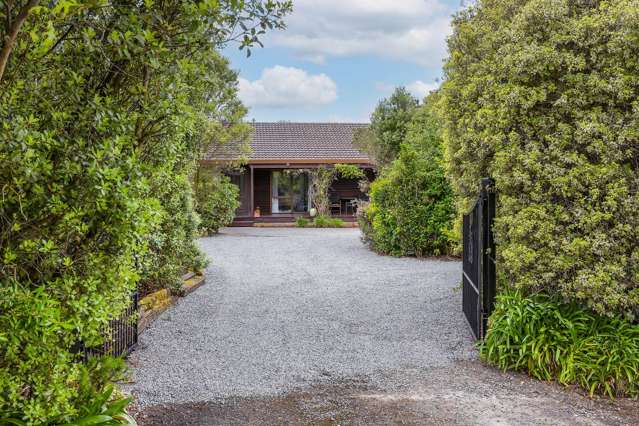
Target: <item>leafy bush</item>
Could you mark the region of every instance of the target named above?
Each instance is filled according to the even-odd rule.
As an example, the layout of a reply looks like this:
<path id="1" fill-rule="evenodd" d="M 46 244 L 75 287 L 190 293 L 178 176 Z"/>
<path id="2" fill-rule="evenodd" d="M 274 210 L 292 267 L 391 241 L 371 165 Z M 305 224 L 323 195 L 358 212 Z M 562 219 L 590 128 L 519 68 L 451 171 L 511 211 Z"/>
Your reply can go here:
<path id="1" fill-rule="evenodd" d="M 64 423 L 62 426 L 119 426 L 123 425 L 128 426 L 136 426 L 137 422 L 127 413 L 126 408 L 133 398 L 127 398 L 113 399 L 113 395 L 114 387 L 111 385 L 107 385 L 105 390 L 99 395 L 91 400 L 87 406 L 82 408 L 80 416 L 68 423 Z"/>
<path id="2" fill-rule="evenodd" d="M 318 228 L 340 228 L 344 226 L 344 221 L 339 218 L 333 218 L 329 216 L 320 215 L 313 220 L 312 226 Z"/>
<path id="3" fill-rule="evenodd" d="M 148 253 L 144 256 L 141 264 L 144 268 L 141 274 L 139 285 L 141 295 L 145 295 L 158 289 L 167 288 L 177 295 L 181 292 L 183 274 L 189 271 L 200 271 L 206 266 L 206 259 L 197 246 L 195 240 L 200 234 L 200 219 L 194 209 L 193 190 L 191 184 L 186 176 L 177 174 L 157 174 L 153 183 L 154 192 L 158 198 L 160 206 L 156 211 L 159 221 L 149 234 Z"/>
<path id="4" fill-rule="evenodd" d="M 1 8 L 0 49 L 0 259 L 0 413 L 30 424 L 72 421 L 104 391 L 117 367 L 105 361 L 84 365 L 72 349 L 80 342 L 96 347 L 105 339 L 100 330 L 129 304 L 130 292 L 159 265 L 168 262 L 162 277 L 175 276 L 186 264 L 197 261 L 190 235 L 194 224 L 187 179 L 202 151 L 213 141 L 224 140 L 239 128 L 238 121 L 246 111 L 237 98 L 237 76 L 216 50 L 236 27 L 282 28 L 281 16 L 291 8 L 289 3 L 256 1 L 234 2 L 81 2 L 68 0 L 41 2 L 16 0 L 11 7 Z M 243 48 L 255 44 L 262 30 L 238 30 Z"/>
<path id="5" fill-rule="evenodd" d="M 235 211 L 240 206 L 239 197 L 239 189 L 236 185 L 232 183 L 228 177 L 221 174 L 210 171 L 201 170 L 196 181 L 197 211 L 201 219 L 201 228 L 208 236 L 217 233 L 221 227 L 225 226 L 231 223 L 235 216 Z"/>
<path id="6" fill-rule="evenodd" d="M 466 211 L 476 197 L 480 177 L 493 176 L 499 194 L 495 227 L 499 266 L 507 285 L 531 293 L 543 291 L 577 301 L 602 314 L 621 313 L 632 319 L 639 315 L 639 92 L 639 5 L 633 0 L 589 1 L 513 0 L 484 0 L 458 15 L 454 21 L 454 32 L 449 41 L 450 58 L 447 63 L 441 108 L 446 124 L 447 160 L 454 186 L 461 199 L 460 212 Z"/>
<path id="7" fill-rule="evenodd" d="M 454 215 L 452 191 L 446 179 L 442 163 L 442 149 L 437 122 L 430 109 L 429 101 L 425 106 L 420 107 L 409 127 L 406 139 L 402 145 L 399 156 L 371 185 L 370 204 L 359 211 L 358 220 L 365 240 L 378 252 L 398 256 L 421 256 L 447 254 L 451 251 L 452 244 L 449 235 Z"/>
<path id="8" fill-rule="evenodd" d="M 296 226 L 299 227 L 303 228 L 308 226 L 310 222 L 307 218 L 300 216 L 296 218 Z"/>
<path id="9" fill-rule="evenodd" d="M 628 395 L 635 396 L 639 394 L 639 325 L 633 324 L 619 316 L 600 316 L 574 303 L 562 303 L 559 297 L 539 294 L 524 298 L 519 291 L 499 295 L 494 311 L 490 318 L 488 333 L 481 347 L 481 357 L 500 368 L 524 371 L 541 380 L 556 380 L 565 385 L 576 384 L 587 390 L 590 394 L 603 393 L 611 397 Z"/>

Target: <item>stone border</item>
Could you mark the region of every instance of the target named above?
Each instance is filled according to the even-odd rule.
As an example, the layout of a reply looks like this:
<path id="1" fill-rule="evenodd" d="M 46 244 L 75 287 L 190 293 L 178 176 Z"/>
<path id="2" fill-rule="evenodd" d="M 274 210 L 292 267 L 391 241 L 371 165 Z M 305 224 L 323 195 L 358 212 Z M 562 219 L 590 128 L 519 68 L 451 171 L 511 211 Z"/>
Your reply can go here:
<path id="1" fill-rule="evenodd" d="M 138 334 L 143 333 L 160 314 L 175 304 L 179 297 L 172 295 L 168 289 L 161 289 L 140 299 L 139 304 L 139 311 Z M 183 283 L 181 289 L 184 296 L 190 294 L 205 283 L 205 276 L 201 273 L 197 274 L 193 273 L 189 273 L 182 276 Z"/>

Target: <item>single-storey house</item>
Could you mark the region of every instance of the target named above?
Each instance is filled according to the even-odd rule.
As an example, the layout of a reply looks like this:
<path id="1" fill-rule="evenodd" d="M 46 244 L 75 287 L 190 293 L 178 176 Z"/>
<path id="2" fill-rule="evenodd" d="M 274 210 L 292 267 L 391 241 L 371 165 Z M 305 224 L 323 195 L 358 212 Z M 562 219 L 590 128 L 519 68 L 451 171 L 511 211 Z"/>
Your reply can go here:
<path id="1" fill-rule="evenodd" d="M 339 123 L 303 123 L 275 122 L 267 123 L 257 122 L 252 124 L 253 128 L 246 165 L 238 171 L 229 172 L 231 179 L 240 189 L 240 200 L 241 204 L 236 213 L 236 218 L 233 224 L 237 226 L 250 226 L 256 223 L 283 222 L 293 222 L 297 216 L 308 216 L 311 209 L 311 187 L 308 174 L 302 171 L 318 167 L 332 167 L 336 164 L 351 164 L 362 168 L 371 181 L 374 177 L 374 165 L 366 155 L 353 146 L 354 133 L 359 129 L 365 128 L 367 124 Z M 331 214 L 347 221 L 353 221 L 356 207 L 354 201 L 364 196 L 359 187 L 359 180 L 338 178 L 331 185 L 329 192 L 331 203 Z M 223 164 L 237 158 L 237 153 L 228 148 L 207 153 L 202 163 Z M 290 172 L 297 169 L 302 172 L 296 173 Z"/>

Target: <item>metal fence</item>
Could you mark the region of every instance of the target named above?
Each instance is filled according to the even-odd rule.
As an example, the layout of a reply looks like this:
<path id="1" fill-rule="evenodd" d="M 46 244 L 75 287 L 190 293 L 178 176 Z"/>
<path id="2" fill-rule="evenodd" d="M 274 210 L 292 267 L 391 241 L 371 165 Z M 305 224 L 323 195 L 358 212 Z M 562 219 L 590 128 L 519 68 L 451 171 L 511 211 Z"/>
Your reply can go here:
<path id="1" fill-rule="evenodd" d="M 116 357 L 128 355 L 134 349 L 138 342 L 138 301 L 139 297 L 138 292 L 134 292 L 131 296 L 131 303 L 127 309 L 121 314 L 119 318 L 111 320 L 102 330 L 106 338 L 105 343 L 98 347 L 88 347 L 81 345 L 80 350 L 83 354 L 85 360 L 91 357 L 98 357 L 107 355 Z"/>
<path id="2" fill-rule="evenodd" d="M 464 216 L 463 221 L 463 282 L 462 299 L 463 311 L 476 339 L 484 339 L 487 328 L 487 321 L 493 309 L 496 290 L 495 257 L 495 247 L 492 229 L 495 212 L 495 201 L 494 180 L 486 178 L 481 180 L 481 189 L 479 197 L 472 211 Z"/>

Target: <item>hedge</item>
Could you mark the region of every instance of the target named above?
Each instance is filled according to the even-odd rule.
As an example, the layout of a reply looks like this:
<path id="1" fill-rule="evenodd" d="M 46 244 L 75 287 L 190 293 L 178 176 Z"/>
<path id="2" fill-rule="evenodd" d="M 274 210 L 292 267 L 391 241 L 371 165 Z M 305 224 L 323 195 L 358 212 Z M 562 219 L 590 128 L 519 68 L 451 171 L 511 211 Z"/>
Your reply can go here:
<path id="1" fill-rule="evenodd" d="M 458 14 L 453 21 L 454 32 L 449 41 L 450 56 L 446 64 L 440 109 L 444 118 L 447 166 L 456 192 L 461 200 L 458 205 L 460 214 L 467 210 L 477 195 L 479 178 L 494 176 L 499 196 L 495 231 L 502 282 L 527 294 L 542 291 L 581 303 L 601 314 L 620 314 L 635 320 L 639 313 L 639 4 L 634 0 L 589 1 L 558 0 L 483 0 Z"/>
<path id="2" fill-rule="evenodd" d="M 18 0 L 1 12 L 0 35 L 0 260 L 0 423 L 12 418 L 27 424 L 64 424 L 92 412 L 91 407 L 108 393 L 109 385 L 121 371 L 122 363 L 107 357 L 97 362 L 83 363 L 78 345 L 94 346 L 104 342 L 103 327 L 126 307 L 137 284 L 166 280 L 159 285 L 174 281 L 183 271 L 201 261 L 193 241 L 198 220 L 192 209 L 192 191 L 188 180 L 203 150 L 240 132 L 247 126 L 238 123 L 247 111 L 237 99 L 237 76 L 217 51 L 234 27 L 242 48 L 256 44 L 266 28 L 283 28 L 282 16 L 290 11 L 291 3 L 251 0 L 244 2 L 138 2 L 72 1 L 38 2 Z"/>

